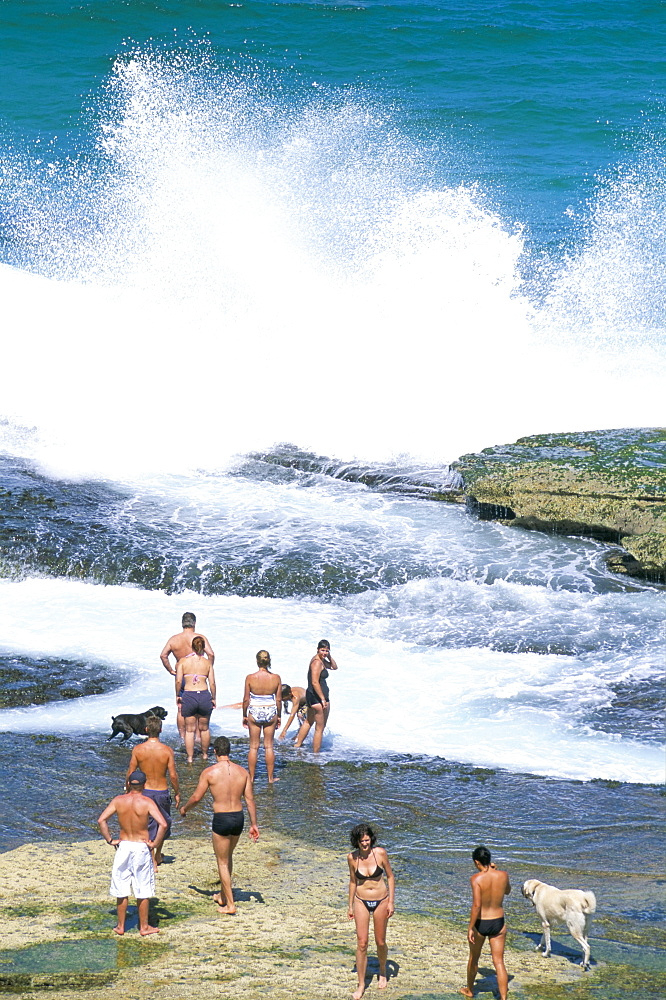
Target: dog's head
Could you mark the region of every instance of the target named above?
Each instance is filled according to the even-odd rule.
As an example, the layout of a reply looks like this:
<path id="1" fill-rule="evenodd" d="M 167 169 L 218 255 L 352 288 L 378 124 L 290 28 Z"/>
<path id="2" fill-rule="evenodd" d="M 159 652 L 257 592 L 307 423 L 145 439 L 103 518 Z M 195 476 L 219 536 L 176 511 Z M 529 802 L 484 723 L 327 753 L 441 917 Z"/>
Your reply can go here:
<path id="1" fill-rule="evenodd" d="M 168 711 L 163 708 L 164 707 L 156 706 L 146 711 L 145 716 L 155 716 L 163 721 L 167 717 Z"/>
<path id="2" fill-rule="evenodd" d="M 523 896 L 531 902 L 534 903 L 534 897 L 538 887 L 542 884 L 539 880 L 531 879 L 524 882 L 521 887 L 521 892 Z"/>

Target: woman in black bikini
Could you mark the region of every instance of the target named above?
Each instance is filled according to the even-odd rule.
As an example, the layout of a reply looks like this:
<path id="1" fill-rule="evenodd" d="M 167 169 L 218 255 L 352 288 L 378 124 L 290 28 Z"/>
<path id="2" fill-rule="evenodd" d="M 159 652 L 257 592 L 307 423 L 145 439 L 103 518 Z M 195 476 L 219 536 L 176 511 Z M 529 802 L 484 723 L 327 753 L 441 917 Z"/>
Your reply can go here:
<path id="1" fill-rule="evenodd" d="M 371 827 L 366 824 L 359 824 L 351 830 L 350 839 L 353 849 L 347 857 L 350 872 L 348 918 L 355 920 L 357 937 L 356 968 L 358 979 L 358 988 L 353 994 L 353 1000 L 359 1000 L 364 994 L 370 919 L 372 915 L 379 966 L 378 988 L 382 989 L 387 987 L 387 956 L 386 933 L 388 920 L 394 913 L 395 880 L 386 850 L 376 845 L 376 837 Z"/>
<path id="2" fill-rule="evenodd" d="M 192 642 L 193 652 L 180 659 L 176 665 L 175 685 L 176 691 L 176 701 L 185 723 L 185 744 L 188 763 L 193 762 L 195 735 L 198 728 L 201 738 L 202 757 L 207 758 L 210 741 L 209 719 L 215 706 L 216 686 L 213 665 L 205 654 L 205 639 L 201 636 L 195 636 Z"/>

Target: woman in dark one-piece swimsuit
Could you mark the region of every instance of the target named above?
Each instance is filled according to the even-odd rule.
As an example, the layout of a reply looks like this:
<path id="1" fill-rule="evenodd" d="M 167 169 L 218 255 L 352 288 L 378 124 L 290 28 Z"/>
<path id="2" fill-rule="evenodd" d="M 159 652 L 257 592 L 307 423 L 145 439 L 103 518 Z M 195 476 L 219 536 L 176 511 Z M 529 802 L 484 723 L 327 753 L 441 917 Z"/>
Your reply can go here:
<path id="1" fill-rule="evenodd" d="M 311 660 L 308 671 L 308 685 L 306 691 L 307 714 L 306 720 L 301 726 L 294 746 L 300 748 L 314 722 L 315 732 L 313 740 L 313 752 L 319 752 L 330 711 L 329 693 L 326 681 L 330 670 L 338 670 L 337 665 L 330 652 L 330 643 L 325 638 L 319 641 L 316 654 Z"/>
<path id="2" fill-rule="evenodd" d="M 372 916 L 379 966 L 378 988 L 382 989 L 387 987 L 387 956 L 386 933 L 388 921 L 394 912 L 395 878 L 385 849 L 376 845 L 376 837 L 371 827 L 366 824 L 359 824 L 351 830 L 350 839 L 353 849 L 347 857 L 350 872 L 348 918 L 355 920 L 357 937 L 356 968 L 358 979 L 358 988 L 353 994 L 353 1000 L 360 1000 L 364 993 L 367 964 L 367 952 L 370 920 Z"/>

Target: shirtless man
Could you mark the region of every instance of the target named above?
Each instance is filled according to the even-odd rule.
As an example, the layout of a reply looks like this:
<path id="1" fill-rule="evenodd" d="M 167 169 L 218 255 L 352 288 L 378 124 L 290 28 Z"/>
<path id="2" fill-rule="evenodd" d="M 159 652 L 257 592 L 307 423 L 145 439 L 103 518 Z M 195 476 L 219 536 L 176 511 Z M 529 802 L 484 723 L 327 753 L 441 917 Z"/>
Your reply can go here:
<path id="1" fill-rule="evenodd" d="M 154 844 L 148 833 L 148 818 L 154 819 L 160 832 L 165 831 L 167 824 L 156 804 L 143 794 L 147 775 L 137 769 L 128 775 L 129 793 L 115 797 L 99 816 L 98 823 L 101 832 L 107 842 L 116 848 L 109 895 L 117 897 L 117 924 L 114 930 L 118 935 L 124 935 L 129 893 L 133 892 L 137 901 L 140 935 L 144 936 L 160 932 L 159 928 L 149 925 L 149 901 L 155 894 L 155 871 L 152 854 Z M 120 830 L 118 838 L 112 838 L 107 821 L 117 813 Z"/>
<path id="2" fill-rule="evenodd" d="M 193 613 L 187 612 L 182 615 L 182 631 L 169 639 L 165 645 L 160 655 L 161 662 L 168 673 L 175 677 L 177 671 L 171 665 L 169 658 L 172 653 L 176 662 L 192 653 L 192 639 L 199 634 L 205 641 L 204 652 L 213 666 L 215 655 L 206 637 L 196 630 L 196 617 Z M 181 739 L 185 740 L 185 724 L 178 702 L 177 707 L 177 726 Z"/>
<path id="3" fill-rule="evenodd" d="M 202 772 L 196 789 L 186 804 L 180 807 L 180 814 L 184 817 L 189 809 L 196 805 L 209 790 L 212 796 L 214 811 L 212 829 L 212 841 L 220 878 L 221 890 L 213 896 L 219 913 L 232 915 L 236 913 L 232 889 L 232 855 L 244 827 L 244 820 L 242 799 L 245 799 L 251 823 L 249 834 L 251 840 L 258 841 L 259 835 L 252 784 L 248 770 L 229 760 L 230 742 L 225 736 L 219 736 L 213 744 L 217 762 Z"/>
<path id="4" fill-rule="evenodd" d="M 159 738 L 162 728 L 162 721 L 156 717 L 149 717 L 146 722 L 146 731 L 148 739 L 133 749 L 126 775 L 126 790 L 129 790 L 129 774 L 138 768 L 146 774 L 144 794 L 153 800 L 159 809 L 167 825 L 164 831 L 160 830 L 151 816 L 148 822 L 148 831 L 149 839 L 154 842 L 153 856 L 156 868 L 163 860 L 161 850 L 164 840 L 171 836 L 171 797 L 168 789 L 167 774 L 170 779 L 175 798 L 176 808 L 180 805 L 179 783 L 173 750 L 161 742 Z"/>
<path id="5" fill-rule="evenodd" d="M 292 723 L 297 716 L 300 724 L 304 723 L 306 719 L 307 705 L 305 688 L 296 686 L 292 687 L 283 683 L 281 692 L 282 702 L 288 702 L 291 706 L 290 713 L 287 721 L 278 735 L 278 739 L 284 738 Z"/>
<path id="6" fill-rule="evenodd" d="M 459 991 L 466 997 L 474 997 L 473 987 L 478 967 L 479 958 L 485 939 L 489 940 L 492 960 L 496 971 L 498 987 L 501 1000 L 506 1000 L 508 989 L 508 977 L 504 963 L 504 952 L 506 933 L 503 904 L 504 896 L 509 894 L 511 890 L 508 874 L 504 871 L 497 869 L 487 848 L 479 845 L 473 852 L 472 858 L 477 871 L 470 879 L 472 891 L 472 905 L 468 929 L 469 955 L 467 970 L 467 985 Z"/>

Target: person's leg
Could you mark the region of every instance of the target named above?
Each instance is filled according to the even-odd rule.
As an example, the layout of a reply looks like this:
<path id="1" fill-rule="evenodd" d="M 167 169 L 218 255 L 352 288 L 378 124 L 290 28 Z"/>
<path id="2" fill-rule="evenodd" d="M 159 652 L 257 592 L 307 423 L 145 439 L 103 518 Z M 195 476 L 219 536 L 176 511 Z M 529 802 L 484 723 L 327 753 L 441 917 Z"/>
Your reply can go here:
<path id="1" fill-rule="evenodd" d="M 373 915 L 373 920 L 374 934 L 377 947 L 378 962 L 379 966 L 378 988 L 382 989 L 387 987 L 386 963 L 388 951 L 386 941 L 386 935 L 388 920 L 388 897 L 379 904 Z"/>
<path id="2" fill-rule="evenodd" d="M 200 733 L 202 757 L 207 758 L 210 744 L 210 739 L 209 718 L 204 716 L 197 716 L 198 728 L 198 732 Z"/>
<path id="3" fill-rule="evenodd" d="M 469 943 L 469 955 L 467 969 L 467 986 L 459 991 L 467 997 L 474 997 L 473 987 L 478 968 L 479 957 L 486 937 L 473 930 L 474 944 Z"/>
<path id="4" fill-rule="evenodd" d="M 139 922 L 139 931 L 140 935 L 145 936 L 159 932 L 159 928 L 149 925 L 149 898 L 138 898 L 137 903 Z"/>
<path id="5" fill-rule="evenodd" d="M 306 717 L 300 728 L 295 742 L 293 747 L 301 747 L 311 728 L 311 727 L 315 720 L 315 714 L 312 707 L 308 706 Z"/>
<path id="6" fill-rule="evenodd" d="M 128 904 L 128 897 L 117 897 L 117 924 L 114 930 L 118 935 L 123 935 L 125 931 L 125 923 Z"/>
<path id="7" fill-rule="evenodd" d="M 357 937 L 356 960 L 356 968 L 358 980 L 358 988 L 352 995 L 353 1000 L 360 1000 L 365 991 L 365 979 L 367 967 L 367 954 L 370 918 L 370 914 L 361 901 L 354 898 L 354 915 Z"/>
<path id="8" fill-rule="evenodd" d="M 183 717 L 181 712 L 180 703 L 177 703 L 177 726 L 180 737 L 185 743 L 185 721 Z"/>
<path id="9" fill-rule="evenodd" d="M 315 721 L 315 732 L 313 740 L 313 752 L 317 753 L 320 751 L 325 727 L 326 717 L 324 709 L 322 705 L 314 705 Z"/>
<path id="10" fill-rule="evenodd" d="M 261 726 L 256 723 L 252 717 L 248 715 L 248 725 L 250 745 L 248 756 L 248 769 L 251 781 L 254 782 L 257 760 L 258 752 L 261 736 Z"/>
<path id="11" fill-rule="evenodd" d="M 185 744 L 188 763 L 193 763 L 194 747 L 195 734 L 197 726 L 197 720 L 195 716 L 189 716 L 185 718 L 185 725 L 186 729 L 185 734 Z"/>
<path id="12" fill-rule="evenodd" d="M 498 987 L 501 1000 L 506 1000 L 508 991 L 508 975 L 504 963 L 504 954 L 506 934 L 506 923 L 501 932 L 497 935 L 489 939 L 492 960 L 496 971 Z"/>
<path id="13" fill-rule="evenodd" d="M 274 766 L 275 760 L 274 741 L 274 737 L 277 725 L 277 716 L 275 721 L 263 727 L 263 736 L 265 756 L 269 784 L 279 780 L 274 778 Z"/>
<path id="14" fill-rule="evenodd" d="M 214 901 L 218 903 L 218 912 L 232 915 L 236 913 L 236 908 L 233 900 L 232 883 L 232 855 L 240 836 L 222 836 L 213 832 L 212 837 L 213 847 L 217 863 L 221 886 L 220 893 L 213 896 Z"/>

